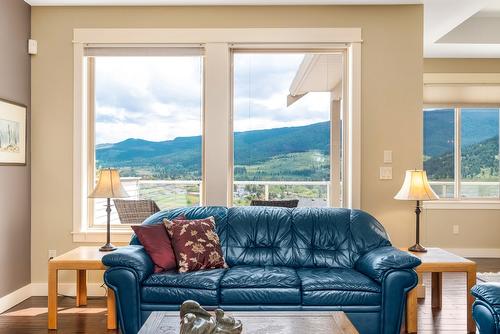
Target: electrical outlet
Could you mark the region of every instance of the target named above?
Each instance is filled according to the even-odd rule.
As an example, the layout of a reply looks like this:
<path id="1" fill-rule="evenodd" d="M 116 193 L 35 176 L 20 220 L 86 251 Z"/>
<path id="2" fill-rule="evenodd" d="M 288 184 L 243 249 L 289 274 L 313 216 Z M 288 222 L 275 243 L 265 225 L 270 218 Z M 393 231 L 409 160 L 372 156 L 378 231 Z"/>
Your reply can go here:
<path id="1" fill-rule="evenodd" d="M 56 256 L 56 250 L 48 250 L 48 255 L 49 259 L 55 258 Z"/>
<path id="2" fill-rule="evenodd" d="M 453 225 L 453 234 L 459 234 L 459 225 Z"/>

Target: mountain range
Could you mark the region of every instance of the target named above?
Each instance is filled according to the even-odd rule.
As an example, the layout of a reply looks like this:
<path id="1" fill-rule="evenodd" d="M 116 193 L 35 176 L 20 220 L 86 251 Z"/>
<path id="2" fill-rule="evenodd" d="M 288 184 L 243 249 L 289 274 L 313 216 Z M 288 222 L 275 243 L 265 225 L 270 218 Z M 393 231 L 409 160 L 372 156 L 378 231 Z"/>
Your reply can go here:
<path id="1" fill-rule="evenodd" d="M 499 152 L 499 115 L 498 110 L 480 110 L 462 109 L 461 116 L 461 172 L 462 178 L 488 180 L 494 177 L 498 178 L 499 162 L 498 158 Z M 438 111 L 424 112 L 424 167 L 430 179 L 441 180 L 453 180 L 454 176 L 454 109 L 449 109 Z"/>
<path id="2" fill-rule="evenodd" d="M 236 180 L 328 180 L 330 167 L 329 162 L 329 121 L 310 125 L 238 132 L 234 133 L 234 160 Z M 120 168 L 122 176 L 137 176 L 154 179 L 199 179 L 201 175 L 201 153 L 202 141 L 201 136 L 192 136 L 157 142 L 131 138 L 117 143 L 97 145 L 96 158 L 98 167 L 115 167 Z M 498 113 L 491 112 L 469 113 L 462 112 L 462 175 L 468 178 L 485 179 L 498 175 Z M 454 122 L 453 110 L 424 113 L 424 166 L 430 179 L 453 180 Z"/>
<path id="3" fill-rule="evenodd" d="M 276 176 L 276 162 L 280 160 L 284 163 L 278 164 L 284 167 L 300 160 L 300 166 L 295 166 L 295 170 L 289 170 L 286 179 L 290 179 L 295 172 L 302 176 L 308 174 L 313 175 L 319 170 L 324 169 L 321 174 L 328 173 L 329 163 L 325 164 L 322 157 L 329 155 L 329 122 L 321 122 L 310 125 L 238 132 L 234 133 L 234 161 L 236 173 L 246 174 L 255 166 L 262 165 L 262 169 L 254 171 L 255 175 L 260 174 L 260 179 L 266 179 L 266 175 L 270 173 Z M 157 142 L 131 138 L 114 144 L 101 144 L 96 147 L 96 158 L 98 167 L 115 167 L 120 168 L 122 176 L 138 176 L 155 178 L 188 179 L 199 177 L 201 172 L 201 149 L 202 143 L 200 135 L 189 137 L 179 137 L 172 140 L 161 141 Z M 304 159 L 305 154 L 315 154 L 314 160 L 321 163 L 313 168 L 314 172 L 304 172 L 304 169 L 311 170 L 311 166 L 307 166 L 307 159 Z M 275 164 L 271 164 L 274 171 L 262 170 L 274 159 Z"/>

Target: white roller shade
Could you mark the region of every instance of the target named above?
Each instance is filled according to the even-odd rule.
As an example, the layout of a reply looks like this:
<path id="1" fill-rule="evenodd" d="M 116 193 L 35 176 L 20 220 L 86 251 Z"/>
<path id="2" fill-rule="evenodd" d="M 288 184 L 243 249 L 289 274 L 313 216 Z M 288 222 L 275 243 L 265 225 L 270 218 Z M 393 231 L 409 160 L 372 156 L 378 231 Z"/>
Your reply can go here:
<path id="1" fill-rule="evenodd" d="M 150 56 L 154 57 L 169 56 L 202 56 L 204 53 L 204 49 L 200 44 L 192 45 L 182 45 L 146 44 L 122 45 L 86 44 L 84 50 L 84 55 L 94 57 L 125 57 L 129 56 L 144 57 Z"/>
<path id="2" fill-rule="evenodd" d="M 451 105 L 455 106 L 464 105 L 500 105 L 500 74 L 494 73 L 433 73 L 431 74 L 424 74 L 424 79 L 423 100 L 425 105 Z"/>

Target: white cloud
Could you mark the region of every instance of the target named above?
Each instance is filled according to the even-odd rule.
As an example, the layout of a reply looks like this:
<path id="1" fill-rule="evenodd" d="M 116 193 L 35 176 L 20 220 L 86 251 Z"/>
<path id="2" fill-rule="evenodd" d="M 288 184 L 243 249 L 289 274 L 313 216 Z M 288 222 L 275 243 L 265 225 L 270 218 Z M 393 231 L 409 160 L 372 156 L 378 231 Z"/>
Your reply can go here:
<path id="1" fill-rule="evenodd" d="M 201 134 L 202 72 L 202 62 L 200 57 L 144 57 L 140 58 L 118 57 L 98 58 L 96 65 L 96 143 L 112 143 L 131 138 L 140 138 L 153 141 L 169 140 L 181 136 L 192 136 Z M 304 125 L 328 120 L 330 111 L 328 93 L 311 93 L 298 101 L 290 107 L 286 108 L 286 98 L 290 84 L 304 54 L 235 54 L 235 131 L 240 131 Z"/>
<path id="2" fill-rule="evenodd" d="M 131 58 L 125 57 L 103 57 L 96 62 L 96 143 L 103 143 L 117 142 L 130 138 L 140 138 L 153 141 L 159 141 L 173 139 L 180 136 L 201 135 L 201 69 L 202 63 L 199 57 L 172 57 L 168 58 L 152 57 Z"/>
<path id="3" fill-rule="evenodd" d="M 181 123 L 154 117 L 140 122 L 122 121 L 118 117 L 110 122 L 96 122 L 96 143 L 114 143 L 122 141 L 129 138 L 138 138 L 153 141 L 161 141 L 178 137 L 201 135 L 201 120 L 194 118 L 186 118 Z M 118 109 L 114 110 L 108 108 L 107 110 L 119 115 L 123 111 Z"/>

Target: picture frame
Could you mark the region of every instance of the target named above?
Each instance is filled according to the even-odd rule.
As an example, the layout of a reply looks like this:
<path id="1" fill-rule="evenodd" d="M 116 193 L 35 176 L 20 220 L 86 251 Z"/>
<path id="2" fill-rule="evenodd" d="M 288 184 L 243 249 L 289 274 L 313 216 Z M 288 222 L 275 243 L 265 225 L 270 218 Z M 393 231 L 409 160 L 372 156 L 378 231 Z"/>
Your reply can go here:
<path id="1" fill-rule="evenodd" d="M 0 98 L 0 165 L 6 166 L 11 165 L 22 166 L 26 166 L 27 148 L 27 107 L 21 104 Z"/>

